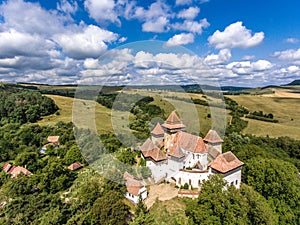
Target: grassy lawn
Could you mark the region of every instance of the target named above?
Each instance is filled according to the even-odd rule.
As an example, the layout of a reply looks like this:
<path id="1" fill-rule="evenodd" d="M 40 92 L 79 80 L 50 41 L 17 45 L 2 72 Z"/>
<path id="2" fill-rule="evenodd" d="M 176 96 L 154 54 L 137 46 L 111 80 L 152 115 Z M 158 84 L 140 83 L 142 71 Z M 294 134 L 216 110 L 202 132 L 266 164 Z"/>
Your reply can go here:
<path id="1" fill-rule="evenodd" d="M 274 118 L 279 120 L 279 123 L 270 123 L 251 119 L 247 119 L 249 122 L 247 128 L 242 132 L 249 133 L 260 136 L 264 136 L 269 135 L 270 137 L 289 136 L 293 138 L 300 139 L 300 98 L 274 97 L 258 96 L 241 95 L 237 96 L 228 96 L 247 108 L 251 111 L 262 111 L 265 113 L 272 113 L 274 116 Z"/>

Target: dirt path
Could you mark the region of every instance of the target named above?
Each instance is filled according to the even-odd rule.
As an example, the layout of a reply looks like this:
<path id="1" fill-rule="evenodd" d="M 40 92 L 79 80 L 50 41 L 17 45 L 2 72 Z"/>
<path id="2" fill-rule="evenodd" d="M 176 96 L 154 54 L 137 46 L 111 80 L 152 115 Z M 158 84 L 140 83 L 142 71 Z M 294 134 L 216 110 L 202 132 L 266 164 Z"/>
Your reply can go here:
<path id="1" fill-rule="evenodd" d="M 155 202 L 158 197 L 158 200 L 163 201 L 169 200 L 176 197 L 178 194 L 178 188 L 176 188 L 175 189 L 174 184 L 157 184 L 155 185 L 151 185 L 150 188 L 147 199 L 145 201 L 147 208 L 150 208 Z"/>

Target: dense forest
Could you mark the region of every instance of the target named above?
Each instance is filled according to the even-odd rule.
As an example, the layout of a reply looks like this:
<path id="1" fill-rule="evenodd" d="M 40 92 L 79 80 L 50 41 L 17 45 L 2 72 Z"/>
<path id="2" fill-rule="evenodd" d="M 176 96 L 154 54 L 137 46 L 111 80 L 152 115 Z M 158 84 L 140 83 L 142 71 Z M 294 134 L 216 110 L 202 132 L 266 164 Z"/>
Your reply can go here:
<path id="1" fill-rule="evenodd" d="M 55 113 L 58 109 L 53 100 L 42 95 L 38 92 L 33 91 L 29 91 L 22 89 L 20 89 L 3 85 L 0 88 L 0 123 L 4 124 L 12 122 L 21 123 L 21 124 L 29 122 L 35 122 L 43 116 L 49 115 Z"/>
<path id="2" fill-rule="evenodd" d="M 60 122 L 53 126 L 40 126 L 32 123 L 44 115 L 55 113 L 58 109 L 52 100 L 35 91 L 2 88 L 0 97 L 1 113 L 0 140 L 0 166 L 9 163 L 13 165 L 26 167 L 33 175 L 13 178 L 2 170 L 0 172 L 0 224 L 56 224 L 121 224 L 130 224 L 134 225 L 147 224 L 161 224 L 151 209 L 147 209 L 142 201 L 134 207 L 127 203 L 124 196 L 125 186 L 111 181 L 101 176 L 93 170 L 82 156 L 74 136 L 76 129 L 73 124 Z M 241 130 L 246 124 L 242 117 L 247 110 L 230 100 L 225 100 L 233 118 L 231 124 L 228 128 L 224 139 L 223 152 L 232 151 L 239 159 L 245 163 L 242 174 L 243 183 L 240 189 L 230 187 L 225 191 L 223 178 L 216 176 L 204 183 L 198 199 L 182 199 L 186 206 L 185 211 L 186 220 L 170 217 L 167 224 L 275 224 L 300 224 L 300 182 L 299 178 L 300 160 L 300 141 L 286 137 L 274 138 L 239 134 Z M 155 117 L 166 118 L 163 110 L 152 104 L 153 99 L 149 97 L 142 98 L 136 95 L 131 98 L 140 100 L 128 107 L 134 117 L 130 124 L 131 128 L 139 138 L 143 139 L 149 135 L 148 123 Z M 144 164 L 138 152 L 124 146 L 115 134 L 104 134 L 99 137 L 107 152 L 114 155 L 118 159 L 129 165 Z M 58 148 L 48 147 L 44 155 L 39 151 L 47 142 L 47 136 L 60 136 L 59 140 L 60 144 Z M 114 96 L 100 97 L 98 101 L 111 108 Z M 80 171 L 72 171 L 67 168 L 72 162 L 81 162 L 84 166 Z M 148 169 L 142 171 L 144 177 L 150 176 Z M 89 134 L 89 130 L 81 130 L 82 135 Z M 91 159 L 97 160 L 97 155 L 90 154 Z M 127 106 L 119 105 L 120 109 Z M 35 119 L 31 119 L 32 113 Z"/>

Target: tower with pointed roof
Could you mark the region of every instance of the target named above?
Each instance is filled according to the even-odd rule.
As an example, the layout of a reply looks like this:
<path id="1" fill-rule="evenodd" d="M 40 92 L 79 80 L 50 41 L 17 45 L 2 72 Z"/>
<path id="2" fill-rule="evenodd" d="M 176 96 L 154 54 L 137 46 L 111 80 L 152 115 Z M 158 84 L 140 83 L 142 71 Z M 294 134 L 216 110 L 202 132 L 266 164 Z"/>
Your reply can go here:
<path id="1" fill-rule="evenodd" d="M 204 139 L 204 141 L 206 145 L 209 150 L 217 150 L 221 155 L 222 153 L 222 145 L 223 141 L 215 130 L 209 130 L 207 134 Z"/>
<path id="2" fill-rule="evenodd" d="M 165 134 L 163 129 L 161 125 L 158 123 L 157 123 L 153 130 L 151 132 L 151 138 L 154 143 L 158 146 L 164 145 L 163 144 L 164 138 L 164 134 Z"/>
<path id="3" fill-rule="evenodd" d="M 171 112 L 171 113 L 167 119 L 162 125 L 162 126 L 167 133 L 171 134 L 175 133 L 179 131 L 185 131 L 186 129 L 185 125 L 184 125 L 177 115 L 175 110 Z"/>

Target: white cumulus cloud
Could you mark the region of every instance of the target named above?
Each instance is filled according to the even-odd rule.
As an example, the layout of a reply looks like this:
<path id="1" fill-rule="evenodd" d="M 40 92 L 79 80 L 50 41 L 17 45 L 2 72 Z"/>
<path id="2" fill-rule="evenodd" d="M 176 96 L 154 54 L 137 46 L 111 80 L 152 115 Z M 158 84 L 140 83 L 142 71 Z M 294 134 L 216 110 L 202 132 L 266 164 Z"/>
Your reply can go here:
<path id="1" fill-rule="evenodd" d="M 83 32 L 71 32 L 67 34 L 60 34 L 55 36 L 54 38 L 58 44 L 62 47 L 63 51 L 71 57 L 78 59 L 91 58 L 99 57 L 101 53 L 103 53 L 107 48 L 106 42 L 108 43 L 113 41 L 117 39 L 117 35 L 115 33 L 105 30 L 93 25 L 90 25 L 85 28 Z"/>
<path id="2" fill-rule="evenodd" d="M 166 17 L 160 16 L 162 17 L 158 17 L 158 18 L 146 21 L 142 26 L 142 30 L 145 32 L 152 32 L 161 33 L 165 31 L 165 28 L 169 21 Z"/>
<path id="3" fill-rule="evenodd" d="M 270 69 L 273 67 L 273 64 L 267 60 L 259 60 L 257 61 L 252 63 L 252 67 L 254 71 L 262 71 Z"/>
<path id="4" fill-rule="evenodd" d="M 208 27 L 209 27 L 210 24 L 208 22 L 206 18 L 199 21 L 200 22 L 194 21 L 186 20 L 182 23 L 178 23 L 178 22 L 172 25 L 172 28 L 176 30 L 185 31 L 186 31 L 197 34 L 202 34 L 203 30 L 204 29 Z"/>
<path id="5" fill-rule="evenodd" d="M 85 0 L 84 5 L 87 10 L 88 10 L 90 17 L 94 19 L 98 22 L 103 23 L 101 22 L 109 21 L 115 23 L 120 24 L 120 20 L 119 20 L 117 12 L 115 11 L 115 7 L 116 5 L 114 0 Z"/>
<path id="6" fill-rule="evenodd" d="M 278 51 L 273 54 L 273 56 L 274 56 L 280 59 L 281 60 L 285 60 L 289 61 L 300 60 L 300 48 L 296 50 L 294 49 L 290 49 L 283 51 Z"/>
<path id="7" fill-rule="evenodd" d="M 167 41 L 166 46 L 169 47 L 181 45 L 184 45 L 189 44 L 194 42 L 194 35 L 190 33 L 183 33 L 175 35 Z"/>
<path id="8" fill-rule="evenodd" d="M 231 59 L 231 51 L 228 49 L 221 49 L 218 54 L 212 54 L 207 56 L 203 61 L 209 65 L 214 65 L 223 64 L 227 62 Z"/>
<path id="9" fill-rule="evenodd" d="M 9 29 L 11 30 L 5 31 L 0 33 L 0 57 L 5 58 L 5 57 L 24 56 L 44 56 L 48 55 L 46 52 L 54 47 L 54 43 L 50 40 L 44 39 L 37 35 L 33 35 L 26 33 L 19 32 L 13 29 Z"/>
<path id="10" fill-rule="evenodd" d="M 242 22 L 236 22 L 226 27 L 224 31 L 221 31 L 217 30 L 213 35 L 208 38 L 209 44 L 214 46 L 218 49 L 227 48 L 248 48 L 253 47 L 258 45 L 263 42 L 264 37 L 264 33 L 262 32 L 254 33 L 254 35 L 251 34 L 251 30 L 247 29 L 246 27 L 242 25 Z"/>
<path id="11" fill-rule="evenodd" d="M 142 30 L 145 32 L 155 32 L 160 33 L 166 31 L 169 22 L 169 18 L 171 18 L 170 9 L 168 5 L 161 1 L 159 1 L 152 3 L 148 8 L 144 8 L 139 6 L 137 7 L 132 7 L 132 10 L 134 10 L 134 13 L 131 13 L 131 18 L 135 18 L 143 22 L 142 26 Z"/>
<path id="12" fill-rule="evenodd" d="M 192 0 L 176 0 L 176 5 L 187 5 L 192 3 Z"/>
<path id="13" fill-rule="evenodd" d="M 187 19 L 192 20 L 199 14 L 200 10 L 200 8 L 196 7 L 189 7 L 188 9 L 184 9 L 179 12 L 177 16 L 179 18 Z"/>
<path id="14" fill-rule="evenodd" d="M 70 1 L 70 2 L 67 0 L 61 0 L 61 2 L 59 3 L 57 3 L 57 9 L 65 13 L 70 14 L 74 14 L 78 9 L 78 5 L 76 1 Z"/>

